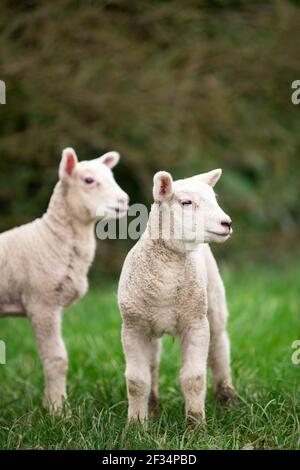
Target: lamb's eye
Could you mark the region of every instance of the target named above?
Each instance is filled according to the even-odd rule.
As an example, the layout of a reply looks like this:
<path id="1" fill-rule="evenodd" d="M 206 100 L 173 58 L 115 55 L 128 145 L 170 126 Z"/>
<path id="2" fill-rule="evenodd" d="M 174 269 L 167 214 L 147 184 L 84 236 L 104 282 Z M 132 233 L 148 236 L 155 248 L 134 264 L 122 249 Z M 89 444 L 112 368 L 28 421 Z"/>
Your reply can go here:
<path id="1" fill-rule="evenodd" d="M 90 185 L 90 184 L 94 183 L 95 180 L 91 177 L 87 177 L 84 179 L 85 183 Z"/>
<path id="2" fill-rule="evenodd" d="M 188 200 L 182 200 L 181 203 L 182 206 L 187 206 L 192 204 L 192 201 L 187 199 Z"/>

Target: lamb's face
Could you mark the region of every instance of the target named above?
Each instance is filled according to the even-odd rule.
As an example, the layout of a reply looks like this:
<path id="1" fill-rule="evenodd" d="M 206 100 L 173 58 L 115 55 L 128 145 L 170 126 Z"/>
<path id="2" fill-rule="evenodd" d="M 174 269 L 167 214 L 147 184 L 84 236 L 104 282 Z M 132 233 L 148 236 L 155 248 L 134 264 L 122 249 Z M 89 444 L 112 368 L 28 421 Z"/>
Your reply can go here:
<path id="1" fill-rule="evenodd" d="M 68 186 L 68 191 L 67 196 L 74 212 L 82 219 L 92 222 L 102 219 L 120 218 L 126 214 L 129 200 L 128 195 L 119 187 L 114 178 L 111 169 L 119 162 L 119 154 L 116 152 L 110 152 L 94 160 L 78 162 L 74 149 L 68 148 L 63 151 L 63 156 L 60 168 L 60 178 L 62 182 Z"/>
<path id="2" fill-rule="evenodd" d="M 165 237 L 168 232 L 171 238 L 178 239 L 188 243 L 196 244 L 200 243 L 217 242 L 221 243 L 227 240 L 232 235 L 231 220 L 227 214 L 218 205 L 213 187 L 221 176 L 221 170 L 214 170 L 208 173 L 202 174 L 186 179 L 173 182 L 171 175 L 165 172 L 160 172 L 155 175 L 153 192 L 155 201 L 159 203 L 162 223 Z M 166 226 L 169 226 L 169 232 Z"/>

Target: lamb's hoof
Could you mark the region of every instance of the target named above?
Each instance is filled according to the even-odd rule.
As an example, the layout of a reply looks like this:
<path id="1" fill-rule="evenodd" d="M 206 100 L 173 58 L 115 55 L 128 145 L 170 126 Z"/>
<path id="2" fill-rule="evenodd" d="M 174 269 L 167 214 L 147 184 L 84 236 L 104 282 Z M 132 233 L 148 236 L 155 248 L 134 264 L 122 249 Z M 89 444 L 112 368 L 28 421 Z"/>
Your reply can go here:
<path id="1" fill-rule="evenodd" d="M 149 402 L 149 406 L 148 404 L 149 410 L 149 411 L 153 416 L 157 415 L 160 407 L 159 400 L 159 399 L 158 395 L 151 393 L 150 395 Z"/>
<path id="2" fill-rule="evenodd" d="M 237 396 L 235 390 L 230 386 L 226 384 L 220 384 L 216 391 L 216 397 L 220 404 L 225 406 L 228 405 L 233 404 L 237 402 Z"/>
<path id="3" fill-rule="evenodd" d="M 206 426 L 205 417 L 203 412 L 194 412 L 190 411 L 188 412 L 187 413 L 187 419 L 188 425 L 192 426 L 193 427 L 200 427 L 201 431 L 201 434 L 205 434 L 206 430 Z"/>
<path id="4" fill-rule="evenodd" d="M 72 411 L 69 403 L 68 402 L 64 402 L 64 404 L 62 408 L 60 409 L 59 416 L 67 419 L 72 418 Z"/>
<path id="5" fill-rule="evenodd" d="M 66 399 L 53 402 L 46 396 L 43 401 L 43 406 L 44 408 L 49 414 L 59 418 L 68 418 L 72 417 L 72 412 L 70 406 L 70 405 Z"/>
<path id="6" fill-rule="evenodd" d="M 131 427 L 141 426 L 145 428 L 147 427 L 147 423 L 148 423 L 147 417 L 144 417 L 142 418 L 138 416 L 130 416 L 129 418 L 128 416 L 127 425 L 128 427 L 133 428 Z"/>

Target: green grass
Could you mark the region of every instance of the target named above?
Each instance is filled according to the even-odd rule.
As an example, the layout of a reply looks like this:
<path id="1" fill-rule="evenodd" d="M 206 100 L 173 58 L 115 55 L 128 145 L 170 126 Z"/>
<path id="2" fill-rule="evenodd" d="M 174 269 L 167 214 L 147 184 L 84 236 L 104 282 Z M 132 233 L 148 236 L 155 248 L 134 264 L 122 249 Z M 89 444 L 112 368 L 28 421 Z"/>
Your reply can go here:
<path id="1" fill-rule="evenodd" d="M 45 414 L 41 407 L 43 380 L 42 371 L 29 325 L 25 319 L 2 319 L 0 325 L 0 339 L 7 342 L 7 366 L 0 365 L 0 448 L 7 449 L 227 449 L 253 448 L 258 449 L 291 449 L 300 448 L 300 394 L 300 366 L 293 365 L 291 361 L 292 350 L 291 345 L 295 339 L 300 339 L 299 312 L 300 269 L 253 267 L 246 270 L 222 269 L 227 290 L 230 315 L 229 327 L 232 345 L 232 363 L 234 382 L 240 398 L 239 403 L 235 407 L 223 409 L 215 402 L 209 382 L 207 398 L 207 432 L 203 436 L 197 427 L 187 427 L 185 423 L 182 398 L 179 387 L 178 376 L 180 357 L 178 341 L 165 337 L 161 371 L 161 388 L 162 412 L 158 419 L 149 422 L 147 428 L 126 429 L 126 397 L 124 379 L 124 363 L 120 341 L 120 321 L 114 285 L 107 289 L 93 289 L 82 301 L 65 313 L 64 334 L 70 355 L 69 386 L 69 395 L 73 413 L 71 418 L 54 418 Z"/>

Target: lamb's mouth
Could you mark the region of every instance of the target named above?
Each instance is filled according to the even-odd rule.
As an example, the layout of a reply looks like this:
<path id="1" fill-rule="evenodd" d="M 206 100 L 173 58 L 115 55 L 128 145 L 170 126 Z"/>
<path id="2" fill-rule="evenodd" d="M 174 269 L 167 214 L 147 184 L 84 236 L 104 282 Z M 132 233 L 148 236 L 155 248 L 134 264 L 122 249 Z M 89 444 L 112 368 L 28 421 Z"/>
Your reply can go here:
<path id="1" fill-rule="evenodd" d="M 119 215 L 122 215 L 126 213 L 128 209 L 128 208 L 112 207 L 109 206 L 108 208 L 109 210 L 114 212 Z"/>
<path id="2" fill-rule="evenodd" d="M 232 233 L 232 231 L 231 231 L 227 233 L 222 233 L 211 231 L 208 230 L 207 232 L 216 236 L 218 236 L 224 238 L 230 237 Z"/>

